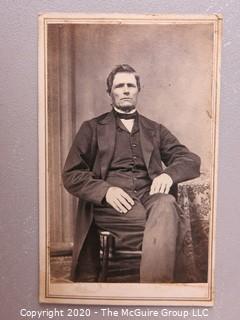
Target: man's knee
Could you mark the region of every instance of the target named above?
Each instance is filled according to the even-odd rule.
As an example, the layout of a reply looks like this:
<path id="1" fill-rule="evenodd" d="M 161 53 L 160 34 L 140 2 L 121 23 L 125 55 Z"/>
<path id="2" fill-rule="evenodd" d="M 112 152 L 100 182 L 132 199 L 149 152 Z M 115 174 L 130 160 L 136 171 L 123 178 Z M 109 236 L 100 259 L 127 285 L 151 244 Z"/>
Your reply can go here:
<path id="1" fill-rule="evenodd" d="M 148 215 L 148 223 L 152 224 L 153 223 L 163 223 L 163 220 L 164 222 L 166 217 L 167 221 L 178 221 L 178 212 L 177 208 L 178 208 L 175 197 L 174 196 L 167 194 L 159 194 L 161 193 L 151 196 L 153 197 L 151 200 L 151 205 L 149 206 Z"/>
<path id="2" fill-rule="evenodd" d="M 152 202 L 153 200 L 153 205 L 157 206 L 166 207 L 171 207 L 176 205 L 176 200 L 174 196 L 170 194 L 166 194 L 158 193 L 152 196 L 153 197 Z"/>

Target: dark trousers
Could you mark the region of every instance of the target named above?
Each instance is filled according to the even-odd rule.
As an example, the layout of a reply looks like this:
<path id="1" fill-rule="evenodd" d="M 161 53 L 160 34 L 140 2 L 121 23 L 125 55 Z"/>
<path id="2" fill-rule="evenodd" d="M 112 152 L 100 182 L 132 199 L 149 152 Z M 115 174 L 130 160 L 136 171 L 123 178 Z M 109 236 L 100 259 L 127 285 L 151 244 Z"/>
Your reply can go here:
<path id="1" fill-rule="evenodd" d="M 142 255 L 140 267 L 140 281 L 153 283 L 174 282 L 174 273 L 177 248 L 177 242 L 179 231 L 181 211 L 177 204 L 175 199 L 172 195 L 160 194 L 156 194 L 149 197 L 144 204 L 147 214 L 147 219 L 145 227 L 142 245 Z"/>
<path id="2" fill-rule="evenodd" d="M 178 249 L 182 244 L 177 242 L 180 239 L 179 234 L 184 232 L 184 223 L 181 223 L 182 212 L 176 202 L 175 198 L 171 195 L 161 194 L 149 195 L 149 189 L 142 194 L 141 199 L 133 194 L 129 194 L 134 198 L 135 204 L 127 214 L 123 215 L 119 213 L 109 206 L 95 208 L 95 220 L 97 225 L 100 229 L 112 232 L 115 236 L 117 248 L 131 250 L 137 250 L 142 249 L 142 256 L 140 266 L 140 281 L 143 282 L 155 283 L 174 282 L 174 276 L 175 262 Z"/>

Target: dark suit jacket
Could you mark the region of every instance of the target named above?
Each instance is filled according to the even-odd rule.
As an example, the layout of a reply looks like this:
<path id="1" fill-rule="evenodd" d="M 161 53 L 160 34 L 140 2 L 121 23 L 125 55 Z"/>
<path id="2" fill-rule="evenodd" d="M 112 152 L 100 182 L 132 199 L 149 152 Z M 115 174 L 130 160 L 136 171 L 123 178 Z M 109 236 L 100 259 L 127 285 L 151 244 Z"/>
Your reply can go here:
<path id="1" fill-rule="evenodd" d="M 91 120 L 84 122 L 76 136 L 66 161 L 63 172 L 63 182 L 66 189 L 73 195 L 79 198 L 79 203 L 75 234 L 73 252 L 72 279 L 75 279 L 76 268 L 81 250 L 87 237 L 93 239 L 96 231 L 91 227 L 93 220 L 92 205 L 97 204 L 101 204 L 110 185 L 105 180 L 114 150 L 115 145 L 116 129 L 115 117 L 112 111 Z M 174 184 L 199 176 L 200 172 L 200 159 L 196 154 L 192 153 L 183 145 L 163 126 L 139 114 L 139 125 L 141 146 L 144 159 L 149 176 L 152 179 L 164 172 L 170 175 Z M 163 169 L 162 162 L 163 162 L 167 168 Z"/>

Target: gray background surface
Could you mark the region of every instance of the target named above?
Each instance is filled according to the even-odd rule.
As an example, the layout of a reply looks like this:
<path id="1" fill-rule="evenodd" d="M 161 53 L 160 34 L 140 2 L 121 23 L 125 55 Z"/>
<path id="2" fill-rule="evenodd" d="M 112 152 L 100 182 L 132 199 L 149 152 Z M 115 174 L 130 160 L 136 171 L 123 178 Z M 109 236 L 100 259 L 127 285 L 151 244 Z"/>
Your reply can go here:
<path id="1" fill-rule="evenodd" d="M 240 4 L 239 0 L 225 1 L 186 0 L 146 1 L 131 0 L 127 1 L 97 1 L 91 0 L 77 1 L 31 1 L 27 0 L 17 1 L 5 1 L 0 2 L 1 21 L 0 26 L 0 37 L 1 41 L 0 58 L 0 106 L 1 110 L 0 123 L 0 144 L 1 148 L 0 165 L 0 179 L 1 183 L 0 200 L 1 213 L 0 234 L 1 251 L 0 256 L 0 319 L 23 319 L 19 314 L 19 309 L 41 310 L 53 307 L 49 305 L 39 305 L 38 300 L 38 164 L 37 99 L 38 94 L 37 87 L 37 50 L 38 28 L 37 14 L 47 12 L 97 12 L 146 13 L 194 13 L 199 14 L 222 13 L 224 17 L 224 30 L 222 64 L 222 79 L 220 125 L 219 175 L 216 247 L 216 302 L 214 307 L 209 310 L 209 319 L 238 319 L 240 312 L 239 292 L 240 288 L 239 263 L 240 259 L 240 235 L 239 230 L 240 216 L 240 205 L 238 200 L 240 168 L 240 152 L 239 139 L 240 135 L 239 82 L 239 68 L 240 32 L 239 22 Z M 99 314 L 91 319 L 102 319 Z M 56 306 L 65 310 L 67 306 Z"/>

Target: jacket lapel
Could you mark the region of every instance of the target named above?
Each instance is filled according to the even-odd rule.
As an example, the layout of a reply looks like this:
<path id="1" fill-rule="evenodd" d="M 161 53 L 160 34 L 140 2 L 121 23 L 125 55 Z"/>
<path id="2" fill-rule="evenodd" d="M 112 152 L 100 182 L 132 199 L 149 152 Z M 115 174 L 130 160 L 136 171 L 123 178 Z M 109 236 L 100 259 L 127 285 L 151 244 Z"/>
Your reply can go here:
<path id="1" fill-rule="evenodd" d="M 115 146 L 116 134 L 116 121 L 113 112 L 109 112 L 106 116 L 98 121 L 97 129 L 98 149 L 99 147 L 101 166 L 101 177 L 103 180 L 106 176 L 107 172 L 111 159 L 112 159 Z"/>
<path id="2" fill-rule="evenodd" d="M 149 169 L 149 165 L 154 146 L 153 142 L 154 132 L 153 128 L 150 127 L 148 122 L 147 121 L 143 116 L 139 115 L 139 120 L 140 138 L 141 146 L 144 159 L 147 169 Z"/>

